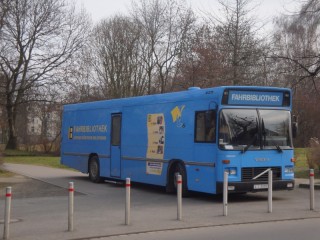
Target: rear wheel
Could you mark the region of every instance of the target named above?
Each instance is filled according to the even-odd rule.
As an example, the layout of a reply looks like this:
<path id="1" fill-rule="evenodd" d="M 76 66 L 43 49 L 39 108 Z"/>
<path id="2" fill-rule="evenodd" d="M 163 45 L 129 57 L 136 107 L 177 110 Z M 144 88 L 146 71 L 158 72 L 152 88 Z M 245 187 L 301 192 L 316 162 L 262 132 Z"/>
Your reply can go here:
<path id="1" fill-rule="evenodd" d="M 185 197 L 189 196 L 189 194 L 187 186 L 187 177 L 185 168 L 183 164 L 182 163 L 178 163 L 174 165 L 170 171 L 169 187 L 168 189 L 172 190 L 169 192 L 176 192 L 177 190 L 177 176 L 180 175 L 181 175 L 182 181 L 182 196 Z"/>
<path id="2" fill-rule="evenodd" d="M 102 179 L 100 175 L 100 171 L 99 160 L 97 156 L 94 156 L 90 158 L 89 163 L 89 178 L 92 182 L 97 183 L 103 182 L 102 181 Z"/>

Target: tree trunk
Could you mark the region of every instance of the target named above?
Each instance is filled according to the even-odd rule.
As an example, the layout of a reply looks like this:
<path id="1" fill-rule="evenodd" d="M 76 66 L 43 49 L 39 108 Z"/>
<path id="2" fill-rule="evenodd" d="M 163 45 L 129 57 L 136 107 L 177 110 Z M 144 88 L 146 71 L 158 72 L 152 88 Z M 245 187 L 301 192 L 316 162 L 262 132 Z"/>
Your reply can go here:
<path id="1" fill-rule="evenodd" d="M 7 106 L 7 115 L 9 131 L 9 138 L 8 142 L 6 146 L 6 149 L 17 149 L 17 136 L 15 122 L 15 117 L 16 113 L 15 112 L 15 108 L 11 106 Z"/>
<path id="2" fill-rule="evenodd" d="M 13 135 L 10 133 L 8 142 L 6 146 L 6 149 L 17 149 L 17 137 Z"/>

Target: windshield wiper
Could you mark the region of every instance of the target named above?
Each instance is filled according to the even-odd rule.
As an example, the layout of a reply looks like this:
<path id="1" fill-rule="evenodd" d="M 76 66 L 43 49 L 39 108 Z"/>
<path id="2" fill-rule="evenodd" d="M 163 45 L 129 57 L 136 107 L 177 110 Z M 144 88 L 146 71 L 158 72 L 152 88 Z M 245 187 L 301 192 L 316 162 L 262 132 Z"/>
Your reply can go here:
<path id="1" fill-rule="evenodd" d="M 273 137 L 272 136 L 268 136 L 271 140 L 271 144 L 275 146 L 278 152 L 281 153 L 283 152 L 282 148 L 277 144 L 275 142 Z"/>
<path id="2" fill-rule="evenodd" d="M 245 153 L 253 144 L 256 140 L 257 139 L 257 135 L 256 133 L 252 139 L 249 144 L 244 147 L 243 148 L 241 152 L 241 153 Z"/>
<path id="3" fill-rule="evenodd" d="M 271 139 L 271 143 L 274 144 L 278 152 L 281 153 L 283 152 L 281 147 L 275 143 L 274 138 L 271 136 L 267 136 Z M 264 124 L 264 120 L 262 118 L 262 133 L 264 138 L 263 145 L 264 147 L 266 140 L 266 132 Z"/>
<path id="4" fill-rule="evenodd" d="M 278 152 L 282 153 L 283 152 L 281 147 L 279 145 L 275 145 L 275 146 L 278 151 Z"/>
<path id="5" fill-rule="evenodd" d="M 241 153 L 245 153 L 253 144 L 258 138 L 258 121 L 256 117 L 256 124 L 257 122 L 256 128 L 256 132 L 255 132 L 253 137 L 249 143 L 250 144 L 248 144 L 244 147 L 243 148 L 241 152 Z"/>

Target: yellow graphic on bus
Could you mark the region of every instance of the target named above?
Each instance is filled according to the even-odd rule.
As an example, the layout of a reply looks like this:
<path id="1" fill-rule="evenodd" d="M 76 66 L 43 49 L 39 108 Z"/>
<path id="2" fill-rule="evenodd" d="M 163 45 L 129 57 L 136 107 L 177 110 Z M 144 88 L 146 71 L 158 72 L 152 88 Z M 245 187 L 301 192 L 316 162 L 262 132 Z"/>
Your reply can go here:
<path id="1" fill-rule="evenodd" d="M 184 128 L 185 126 L 186 125 L 182 122 L 181 118 L 182 120 L 182 113 L 185 107 L 185 105 L 183 105 L 179 108 L 177 105 L 176 107 L 172 109 L 171 113 L 172 119 L 173 122 L 176 123 L 177 127 L 182 128 L 180 127 Z"/>
<path id="2" fill-rule="evenodd" d="M 73 139 L 73 127 L 69 127 L 68 135 L 68 139 Z"/>

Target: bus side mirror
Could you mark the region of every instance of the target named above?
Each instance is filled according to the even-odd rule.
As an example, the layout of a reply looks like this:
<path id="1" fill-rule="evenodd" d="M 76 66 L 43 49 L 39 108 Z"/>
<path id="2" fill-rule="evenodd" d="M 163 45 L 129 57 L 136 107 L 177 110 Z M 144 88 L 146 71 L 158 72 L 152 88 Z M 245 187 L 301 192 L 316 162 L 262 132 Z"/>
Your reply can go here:
<path id="1" fill-rule="evenodd" d="M 298 124 L 297 117 L 295 116 L 293 116 L 292 128 L 292 132 L 293 138 L 296 138 L 298 134 Z"/>

